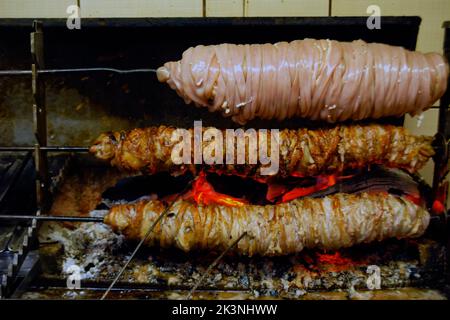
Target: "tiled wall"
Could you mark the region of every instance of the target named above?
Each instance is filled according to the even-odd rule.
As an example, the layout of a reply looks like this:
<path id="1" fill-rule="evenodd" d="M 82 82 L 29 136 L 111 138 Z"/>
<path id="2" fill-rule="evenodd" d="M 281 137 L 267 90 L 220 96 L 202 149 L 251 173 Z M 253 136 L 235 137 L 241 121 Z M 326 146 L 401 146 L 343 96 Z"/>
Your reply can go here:
<path id="1" fill-rule="evenodd" d="M 33 18 L 37 17 L 44 18 L 51 18 L 66 17 L 68 13 L 66 13 L 68 6 L 77 4 L 77 0 L 8 0 L 0 0 L 0 18 Z"/>
<path id="2" fill-rule="evenodd" d="M 211 17 L 240 17 L 244 16 L 244 4 L 243 0 L 226 0 L 228 1 L 220 0 L 208 0 L 204 2 L 205 6 L 204 12 L 206 16 Z"/>
<path id="3" fill-rule="evenodd" d="M 82 16 L 87 17 L 164 17 L 199 17 L 203 15 L 203 0 L 126 0 L 79 0 Z"/>
<path id="4" fill-rule="evenodd" d="M 244 0 L 245 12 L 246 16 L 328 16 L 329 12 L 329 0 L 282 0 Z"/>
<path id="5" fill-rule="evenodd" d="M 421 51 L 433 51 L 442 52 L 443 35 L 442 22 L 450 19 L 450 0 L 126 0 L 0 0 L 0 18 L 23 17 L 67 17 L 66 12 L 68 5 L 75 4 L 80 5 L 82 17 L 181 17 L 221 16 L 225 17 L 252 16 L 366 16 L 368 5 L 378 5 L 381 11 L 381 15 L 417 15 L 422 17 L 417 49 Z M 437 126 L 437 109 L 431 109 L 425 113 L 419 127 L 417 118 L 406 117 L 405 126 L 417 134 L 435 134 Z M 422 171 L 427 180 L 431 180 L 432 162 Z"/>
<path id="6" fill-rule="evenodd" d="M 379 5 L 382 15 L 420 15 L 423 20 L 420 31 L 418 43 L 418 49 L 424 51 L 440 51 L 442 46 L 443 31 L 441 27 L 442 21 L 450 20 L 450 0 L 126 0 L 0 0 L 0 18 L 25 17 L 67 17 L 66 9 L 69 5 L 78 4 L 81 8 L 82 17 L 188 17 L 211 16 L 312 16 L 364 16 L 369 5 Z"/>

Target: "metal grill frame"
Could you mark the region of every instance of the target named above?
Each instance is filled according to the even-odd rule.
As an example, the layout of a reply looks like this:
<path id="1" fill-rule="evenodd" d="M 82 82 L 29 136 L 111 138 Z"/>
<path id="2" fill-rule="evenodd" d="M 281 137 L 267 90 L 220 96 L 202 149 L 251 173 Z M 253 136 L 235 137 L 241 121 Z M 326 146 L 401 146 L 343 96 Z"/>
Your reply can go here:
<path id="1" fill-rule="evenodd" d="M 52 146 L 47 146 L 47 119 L 45 99 L 45 80 L 39 76 L 39 71 L 45 68 L 44 57 L 43 22 L 35 20 L 33 24 L 34 30 L 31 34 L 31 52 L 33 63 L 31 67 L 33 100 L 33 120 L 36 142 L 34 146 L 24 147 L 0 147 L 0 152 L 23 151 L 33 151 L 35 164 L 36 176 L 37 210 L 35 215 L 45 214 L 50 205 L 49 177 L 47 153 L 52 151 L 65 152 L 86 152 L 86 147 Z M 282 19 L 237 19 L 233 18 L 219 19 L 191 19 L 88 19 L 82 24 L 94 28 L 106 25 L 113 28 L 119 28 L 123 26 L 152 26 L 177 25 L 181 26 L 192 23 L 203 24 L 213 23 L 218 24 L 227 23 L 249 25 L 266 25 L 272 23 L 283 23 Z M 450 137 L 450 116 L 448 108 L 450 104 L 450 88 L 440 100 L 439 108 L 438 143 L 433 176 L 433 189 L 435 198 L 447 186 L 444 182 L 446 177 L 449 158 L 448 149 L 448 144 Z M 1 280 L 0 298 L 13 295 L 12 287 L 18 272 L 30 248 L 30 243 L 37 240 L 36 232 L 38 224 L 37 219 L 33 219 L 31 225 L 27 230 L 27 234 L 22 247 L 20 251 L 14 255 L 14 260 L 7 275 Z M 348 18 L 304 18 L 300 20 L 293 18 L 284 18 L 284 23 L 291 24 L 308 25 L 323 23 L 324 19 L 341 19 L 345 24 L 352 20 L 356 25 L 367 18 L 355 17 L 354 19 Z M 450 61 L 450 22 L 444 23 L 445 33 L 444 50 L 448 60 Z M 443 227 L 442 239 L 447 242 L 447 248 L 450 248 L 450 228 L 447 222 L 448 215 L 446 212 Z M 29 26 L 31 19 L 14 19 L 14 24 L 22 26 Z M 46 19 L 45 26 L 61 25 L 60 19 Z M 385 23 L 395 22 L 396 17 L 383 17 Z M 5 19 L 0 22 L 0 25 L 8 25 L 12 21 Z M 415 41 L 409 40 L 411 46 L 415 48 Z M 447 209 L 447 199 L 445 198 L 445 206 Z M 450 272 L 447 277 L 450 284 Z M 414 22 L 411 26 L 414 28 Z"/>

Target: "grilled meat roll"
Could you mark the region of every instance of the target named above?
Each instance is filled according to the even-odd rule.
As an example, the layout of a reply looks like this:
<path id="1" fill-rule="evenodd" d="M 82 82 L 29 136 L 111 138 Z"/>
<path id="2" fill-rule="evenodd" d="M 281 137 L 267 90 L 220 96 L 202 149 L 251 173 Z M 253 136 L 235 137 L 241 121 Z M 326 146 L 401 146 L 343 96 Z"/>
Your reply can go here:
<path id="1" fill-rule="evenodd" d="M 233 207 L 209 205 L 205 206 L 182 200 L 174 203 L 169 214 L 162 218 L 146 241 L 147 246 L 158 246 L 164 248 L 175 247 L 187 252 L 193 250 L 224 250 L 246 231 L 247 233 L 234 249 L 238 253 L 249 256 L 256 255 L 266 256 L 285 255 L 299 252 L 305 248 L 336 249 L 391 238 L 403 238 L 418 237 L 423 234 L 429 223 L 429 212 L 405 199 L 385 193 L 344 194 L 340 193 L 322 198 L 307 198 L 297 199 L 283 204 L 262 206 L 252 205 Z M 165 206 L 161 201 L 153 200 L 147 202 L 143 201 L 133 204 L 124 204 L 113 206 L 104 221 L 112 227 L 114 231 L 122 233 L 127 239 L 138 240 L 142 239 L 158 216 L 164 211 Z"/>
<path id="2" fill-rule="evenodd" d="M 421 168 L 434 153 L 432 146 L 432 137 L 418 136 L 413 135 L 403 128 L 387 125 L 351 125 L 349 126 L 339 126 L 329 129 L 312 130 L 304 129 L 290 130 L 286 129 L 279 132 L 278 146 L 279 144 L 279 169 L 277 175 L 283 177 L 292 175 L 303 176 L 313 176 L 326 173 L 338 173 L 347 168 L 358 168 L 373 164 L 381 164 L 391 167 L 402 168 L 414 173 Z M 163 171 L 174 173 L 181 173 L 187 169 L 195 173 L 200 165 L 194 165 L 194 147 L 188 156 L 190 164 L 175 164 L 172 158 L 172 152 L 178 141 L 171 138 L 176 128 L 161 126 L 130 130 L 126 132 L 118 132 L 102 134 L 89 150 L 98 158 L 110 161 L 112 165 L 125 170 L 153 173 Z M 228 139 L 222 146 L 224 158 L 222 164 L 201 165 L 211 171 L 227 174 L 242 174 L 248 176 L 259 176 L 263 167 L 261 163 L 249 162 L 249 143 L 245 143 L 245 162 L 238 164 L 235 153 L 232 164 L 226 161 Z M 191 146 L 195 145 L 193 130 L 190 129 Z M 239 147 L 238 140 L 234 138 L 232 148 Z M 203 139 L 202 144 L 204 148 L 211 143 Z M 270 132 L 264 137 L 270 145 Z M 211 128 L 202 128 L 204 132 Z M 258 134 L 258 139 L 263 139 Z"/>
<path id="3" fill-rule="evenodd" d="M 367 43 L 361 40 L 350 42 L 341 42 L 330 40 L 304 39 L 288 43 L 240 45 L 227 44 L 191 47 L 184 52 L 180 61 L 168 62 L 156 71 L 159 81 L 168 83 L 187 103 L 194 102 L 197 106 L 206 107 L 212 112 L 219 111 L 225 116 L 231 116 L 234 121 L 243 124 L 254 118 L 282 120 L 288 118 L 299 117 L 330 122 L 371 118 L 375 119 L 388 116 L 399 116 L 409 113 L 414 115 L 428 108 L 445 93 L 449 69 L 447 63 L 442 55 L 435 53 L 424 53 L 408 51 L 404 48 L 375 43 Z"/>

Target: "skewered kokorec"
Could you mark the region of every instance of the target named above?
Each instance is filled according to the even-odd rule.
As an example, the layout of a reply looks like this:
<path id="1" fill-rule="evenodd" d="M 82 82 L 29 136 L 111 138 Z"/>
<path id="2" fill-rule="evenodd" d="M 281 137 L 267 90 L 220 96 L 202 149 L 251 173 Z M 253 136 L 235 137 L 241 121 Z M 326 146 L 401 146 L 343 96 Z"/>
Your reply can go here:
<path id="1" fill-rule="evenodd" d="M 243 45 L 226 44 L 207 46 L 200 45 L 186 50 L 180 61 L 168 62 L 156 72 L 161 82 L 167 82 L 187 103 L 194 102 L 197 106 L 206 107 L 211 111 L 221 111 L 224 116 L 231 116 L 233 120 L 241 124 L 255 118 L 282 120 L 288 118 L 299 117 L 330 122 L 403 115 L 407 113 L 418 114 L 432 105 L 445 92 L 449 69 L 444 57 L 436 53 L 421 54 L 398 47 L 375 43 L 367 43 L 361 40 L 350 42 L 306 39 L 287 43 Z"/>
<path id="2" fill-rule="evenodd" d="M 391 238 L 405 238 L 418 237 L 423 234 L 428 225 L 430 217 L 427 211 L 408 200 L 385 193 L 363 193 L 359 194 L 337 194 L 321 198 L 304 198 L 281 204 L 264 206 L 250 205 L 235 207 L 209 205 L 209 206 L 198 205 L 189 201 L 179 200 L 171 206 L 171 213 L 162 218 L 146 241 L 147 246 L 174 247 L 187 251 L 198 249 L 205 250 L 224 250 L 246 231 L 247 235 L 237 245 L 235 249 L 239 254 L 269 256 L 290 254 L 299 252 L 306 248 L 336 249 Z M 134 204 L 123 204 L 114 206 L 104 220 L 108 224 L 116 231 L 121 233 L 127 238 L 133 240 L 141 240 L 154 222 L 165 209 L 165 205 L 159 199 L 146 202 L 142 201 Z"/>
<path id="3" fill-rule="evenodd" d="M 422 54 L 380 44 L 368 44 L 361 41 L 342 43 L 336 41 L 307 39 L 290 43 L 240 46 L 236 45 L 202 46 L 188 49 L 180 61 L 168 63 L 157 71 L 158 79 L 169 84 L 184 100 L 223 114 L 242 124 L 256 118 L 283 120 L 295 117 L 332 122 L 420 113 L 434 103 L 445 91 L 449 68 L 444 58 L 437 54 Z M 295 254 L 307 248 L 333 250 L 393 238 L 413 238 L 421 236 L 429 226 L 430 214 L 417 203 L 424 202 L 417 190 L 403 188 L 405 181 L 390 185 L 382 180 L 364 185 L 363 180 L 342 178 L 343 183 L 361 183 L 347 190 L 333 180 L 328 181 L 327 188 L 289 201 L 280 196 L 276 198 L 280 203 L 264 206 L 249 204 L 246 197 L 235 207 L 212 204 L 204 205 L 196 196 L 208 188 L 193 188 L 188 197 L 177 194 L 182 200 L 170 201 L 175 195 L 156 200 L 114 205 L 105 217 L 62 217 L 40 216 L 38 220 L 105 222 L 128 239 L 163 248 L 177 248 L 187 252 L 199 250 L 228 252 L 231 247 L 237 254 L 269 256 Z M 402 128 L 377 125 L 351 125 L 315 130 L 282 130 L 279 139 L 279 176 L 313 176 L 332 173 L 340 174 L 348 168 L 361 168 L 376 164 L 399 168 L 415 173 L 434 155 L 431 137 L 413 136 Z M 101 135 L 90 151 L 118 168 L 149 173 L 168 171 L 174 174 L 190 171 L 196 174 L 201 170 L 258 177 L 264 164 L 249 162 L 250 149 L 246 142 L 244 163 L 240 164 L 236 157 L 228 164 L 226 142 L 223 147 L 224 165 L 194 164 L 195 154 L 189 154 L 190 161 L 180 164 L 174 163 L 172 156 L 177 141 L 172 140 L 176 128 L 162 126 Z M 314 181 L 321 187 L 321 176 L 314 179 L 281 179 L 274 182 L 295 184 L 295 191 L 309 188 Z M 139 249 L 139 244 L 107 290 L 105 296 L 121 276 Z M 79 69 L 33 70 L 32 74 L 87 71 Z M 49 147 L 44 144 L 35 148 L 36 153 L 70 149 L 66 147 Z M 256 135 L 270 146 L 272 136 L 269 129 L 266 136 Z M 45 141 L 47 132 L 37 132 L 38 142 Z M 79 254 L 87 256 L 90 248 L 81 246 Z M 205 150 L 211 141 L 203 139 L 201 149 Z M 19 215 L 9 217 L 20 219 L 36 219 Z M 193 130 L 190 130 L 191 145 L 195 145 Z M 45 116 L 35 120 L 41 125 L 45 122 Z M 95 192 L 92 203 L 101 198 Z M 240 150 L 235 140 L 233 150 Z M 222 194 L 210 193 L 211 198 Z M 94 241 L 90 247 L 98 249 Z M 155 71 L 149 69 L 129 71 Z"/>
<path id="4" fill-rule="evenodd" d="M 348 126 L 339 126 L 329 129 L 310 130 L 306 129 L 288 130 L 281 130 L 279 134 L 279 176 L 312 176 L 324 173 L 334 173 L 342 171 L 347 168 L 361 168 L 371 164 L 381 164 L 391 167 L 402 168 L 414 173 L 421 168 L 434 153 L 431 143 L 431 137 L 413 135 L 403 128 L 387 125 L 350 125 Z M 191 164 L 176 165 L 171 157 L 172 151 L 178 140 L 172 138 L 176 128 L 163 126 L 130 130 L 126 132 L 118 132 L 102 134 L 89 150 L 98 158 L 111 161 L 112 165 L 122 169 L 150 173 L 165 171 L 176 173 L 186 170 L 197 172 L 194 163 L 194 150 L 189 158 Z M 245 144 L 245 161 L 243 165 L 227 164 L 225 159 L 227 144 L 223 143 L 224 153 L 223 164 L 207 165 L 208 170 L 224 173 L 235 174 L 240 174 L 248 176 L 260 174 L 261 163 L 249 164 L 249 144 Z M 190 128 L 192 147 L 194 137 L 193 130 Z M 270 131 L 265 137 L 270 145 Z M 236 149 L 237 140 L 233 140 L 233 149 Z M 202 141 L 203 147 L 212 142 Z M 203 131 L 211 128 L 203 128 Z"/>

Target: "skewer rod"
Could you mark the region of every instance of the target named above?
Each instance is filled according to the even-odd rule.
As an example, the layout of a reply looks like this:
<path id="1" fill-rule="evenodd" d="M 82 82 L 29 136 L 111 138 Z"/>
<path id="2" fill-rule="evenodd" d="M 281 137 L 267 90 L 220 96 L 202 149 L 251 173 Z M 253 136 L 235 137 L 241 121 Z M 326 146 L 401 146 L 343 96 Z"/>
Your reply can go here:
<path id="1" fill-rule="evenodd" d="M 91 217 L 69 216 L 55 216 L 41 215 L 37 216 L 31 215 L 1 215 L 0 213 L 0 220 L 32 220 L 49 221 L 72 222 L 102 222 L 105 220 L 101 217 Z"/>
<path id="2" fill-rule="evenodd" d="M 64 152 L 87 152 L 89 151 L 89 147 L 76 146 L 45 146 L 40 148 L 43 151 Z M 4 147 L 0 146 L 0 152 L 5 151 L 33 151 L 35 147 L 27 146 L 16 146 Z"/>
<path id="3" fill-rule="evenodd" d="M 31 215 L 18 215 L 0 214 L 0 220 L 34 220 L 32 219 L 43 221 L 50 221 L 73 222 L 104 222 L 104 217 L 92 217 L 70 216 L 55 216 L 41 215 L 37 216 Z M 443 217 L 435 215 L 430 217 L 430 221 L 439 221 Z"/>
<path id="4" fill-rule="evenodd" d="M 109 72 L 121 74 L 140 73 L 156 73 L 156 69 L 121 69 L 102 67 L 96 67 L 92 68 L 76 68 L 54 69 L 46 69 L 37 71 L 38 74 L 53 74 L 64 73 L 85 72 Z M 33 71 L 29 70 L 0 70 L 0 75 L 31 75 Z"/>

